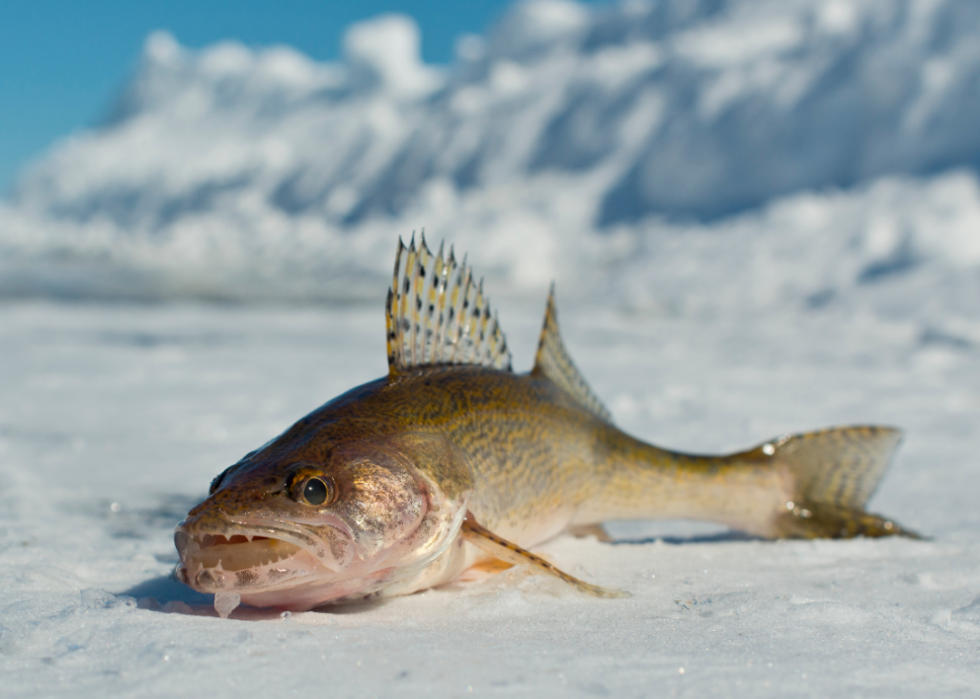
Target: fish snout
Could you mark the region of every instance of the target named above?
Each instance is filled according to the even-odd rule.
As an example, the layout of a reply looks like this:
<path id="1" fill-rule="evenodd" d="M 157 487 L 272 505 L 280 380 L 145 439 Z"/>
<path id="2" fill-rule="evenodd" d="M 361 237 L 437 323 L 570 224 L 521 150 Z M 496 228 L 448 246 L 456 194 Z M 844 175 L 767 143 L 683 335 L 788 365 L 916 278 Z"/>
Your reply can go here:
<path id="1" fill-rule="evenodd" d="M 292 584 L 303 578 L 324 573 L 326 568 L 308 550 L 301 540 L 287 532 L 240 530 L 236 533 L 229 531 L 227 535 L 184 530 L 181 525 L 175 533 L 174 540 L 180 559 L 175 571 L 177 579 L 200 592 L 211 593 L 230 591 L 240 592 Z M 285 535 L 282 539 L 268 534 Z"/>

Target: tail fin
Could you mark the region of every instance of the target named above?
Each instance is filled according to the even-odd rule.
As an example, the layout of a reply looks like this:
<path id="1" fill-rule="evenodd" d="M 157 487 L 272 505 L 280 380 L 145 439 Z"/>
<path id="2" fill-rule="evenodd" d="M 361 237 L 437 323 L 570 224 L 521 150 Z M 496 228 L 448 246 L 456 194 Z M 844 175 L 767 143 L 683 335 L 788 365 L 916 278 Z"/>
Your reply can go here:
<path id="1" fill-rule="evenodd" d="M 769 458 L 777 467 L 781 466 L 791 473 L 795 483 L 793 500 L 786 502 L 786 510 L 778 514 L 774 523 L 778 536 L 793 538 L 848 538 L 861 535 L 872 537 L 895 535 L 919 538 L 915 533 L 901 527 L 893 520 L 869 513 L 863 509 L 887 467 L 902 435 L 898 429 L 873 426 L 855 426 L 828 429 L 786 437 L 764 444 L 741 456 L 759 459 Z"/>

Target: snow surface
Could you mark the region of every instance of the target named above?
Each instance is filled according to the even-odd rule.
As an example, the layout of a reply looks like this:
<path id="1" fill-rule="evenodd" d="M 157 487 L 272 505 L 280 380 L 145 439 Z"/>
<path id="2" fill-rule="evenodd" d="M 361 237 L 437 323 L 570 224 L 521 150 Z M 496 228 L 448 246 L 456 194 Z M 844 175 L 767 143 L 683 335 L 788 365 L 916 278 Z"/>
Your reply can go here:
<path id="1" fill-rule="evenodd" d="M 349 29 L 343 63 L 319 64 L 286 47 L 252 49 L 231 43 L 191 52 L 162 32 L 149 37 L 140 67 L 101 128 L 70 136 L 26 171 L 0 213 L 0 671 L 3 696 L 289 695 L 700 696 L 976 696 L 980 676 L 980 275 L 980 42 L 980 5 L 968 0 L 668 0 L 591 10 L 551 0 L 517 5 L 489 37 L 463 37 L 455 65 L 436 69 L 418 59 L 418 33 L 410 19 L 390 15 Z M 483 274 L 519 367 L 529 367 L 550 280 L 557 279 L 562 324 L 572 355 L 623 429 L 662 446 L 703 453 L 741 449 L 786 432 L 866 422 L 902 426 L 907 438 L 870 506 L 932 539 L 764 543 L 703 522 L 616 523 L 616 545 L 562 537 L 541 550 L 573 575 L 634 593 L 626 600 L 590 600 L 522 570 L 370 606 L 286 616 L 242 608 L 219 620 L 210 599 L 174 582 L 173 527 L 221 469 L 333 396 L 385 372 L 383 305 L 397 236 L 425 226 L 430 243 L 445 238 Z"/>
<path id="2" fill-rule="evenodd" d="M 633 592 L 625 601 L 580 597 L 553 582 L 518 572 L 369 606 L 287 616 L 239 608 L 225 621 L 217 618 L 209 600 L 174 581 L 172 528 L 220 470 L 334 394 L 385 371 L 381 298 L 368 308 L 256 308 L 209 306 L 73 306 L 25 301 L 0 305 L 0 383 L 0 669 L 6 697 L 228 695 L 327 692 L 336 696 L 482 696 L 975 696 L 980 676 L 980 517 L 977 507 L 980 402 L 980 355 L 974 345 L 924 340 L 912 322 L 851 321 L 827 312 L 716 320 L 609 312 L 601 307 L 567 304 L 561 309 L 567 339 L 577 361 L 624 428 L 662 445 L 705 452 L 743 448 L 781 433 L 840 423 L 875 422 L 903 426 L 908 437 L 871 505 L 934 539 L 772 542 L 749 540 L 714 526 L 679 523 L 616 524 L 617 545 L 562 537 L 542 550 L 574 575 Z M 500 308 L 518 366 L 529 366 L 542 304 L 513 302 Z"/>

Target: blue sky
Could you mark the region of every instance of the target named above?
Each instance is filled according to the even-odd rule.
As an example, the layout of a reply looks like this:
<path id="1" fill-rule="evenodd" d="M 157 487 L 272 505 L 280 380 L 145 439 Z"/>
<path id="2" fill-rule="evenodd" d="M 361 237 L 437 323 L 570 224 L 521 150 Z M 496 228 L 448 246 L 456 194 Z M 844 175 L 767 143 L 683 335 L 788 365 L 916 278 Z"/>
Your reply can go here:
<path id="1" fill-rule="evenodd" d="M 18 170 L 63 135 L 97 122 L 134 67 L 146 36 L 155 29 L 167 29 L 185 46 L 199 47 L 225 39 L 236 39 L 250 45 L 289 44 L 316 59 L 337 58 L 343 31 L 349 24 L 382 13 L 399 11 L 414 17 L 421 27 L 424 60 L 443 64 L 452 60 L 454 39 L 463 32 L 483 32 L 503 14 L 510 3 L 503 0 L 456 0 L 452 2 L 371 0 L 349 2 L 301 0 L 216 2 L 212 0 L 171 0 L 153 3 L 128 0 L 0 0 L 0 193 L 7 190 Z"/>

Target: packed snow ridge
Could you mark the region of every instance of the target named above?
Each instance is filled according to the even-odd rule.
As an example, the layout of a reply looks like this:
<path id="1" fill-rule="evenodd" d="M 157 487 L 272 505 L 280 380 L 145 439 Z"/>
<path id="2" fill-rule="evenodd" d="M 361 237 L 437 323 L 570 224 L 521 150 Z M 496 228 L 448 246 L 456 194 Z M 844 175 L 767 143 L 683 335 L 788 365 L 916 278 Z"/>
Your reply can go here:
<path id="1" fill-rule="evenodd" d="M 394 237 L 424 227 L 431 238 L 452 240 L 513 288 L 538 287 L 563 274 L 580 286 L 618 280 L 630 305 L 670 306 L 653 277 L 676 273 L 676 264 L 642 252 L 689 243 L 712 259 L 703 236 L 731 240 L 730 229 L 755 231 L 745 240 L 800 239 L 780 268 L 750 283 L 752 300 L 824 305 L 849 286 L 912 272 L 930 261 L 975 275 L 980 255 L 972 241 L 980 205 L 975 171 L 980 164 L 980 6 L 971 0 L 660 0 L 593 9 L 562 0 L 518 3 L 488 37 L 462 36 L 451 67 L 426 66 L 419 58 L 419 30 L 409 18 L 389 14 L 347 30 L 342 63 L 317 63 L 287 47 L 251 49 L 230 41 L 194 53 L 163 32 L 149 36 L 138 70 L 100 127 L 68 138 L 25 172 L 0 213 L 0 293 L 127 296 L 364 297 L 388 269 Z M 899 219 L 881 203 L 893 199 L 908 216 Z"/>

